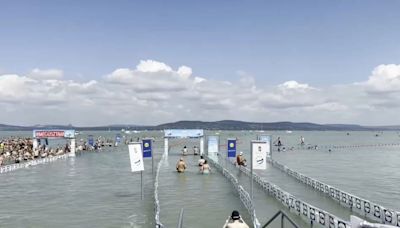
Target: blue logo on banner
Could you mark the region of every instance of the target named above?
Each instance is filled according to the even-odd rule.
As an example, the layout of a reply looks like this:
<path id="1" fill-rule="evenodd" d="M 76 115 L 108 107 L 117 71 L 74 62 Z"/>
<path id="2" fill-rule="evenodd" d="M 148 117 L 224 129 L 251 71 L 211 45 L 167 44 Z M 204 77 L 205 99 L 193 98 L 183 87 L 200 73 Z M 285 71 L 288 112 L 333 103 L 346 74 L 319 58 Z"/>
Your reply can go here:
<path id="1" fill-rule="evenodd" d="M 88 138 L 88 143 L 90 146 L 94 146 L 94 142 L 93 135 L 89 135 Z"/>
<path id="2" fill-rule="evenodd" d="M 146 140 L 142 140 L 143 151 L 143 155 L 144 159 L 146 157 L 152 157 L 152 144 L 151 139 L 144 139 Z"/>
<path id="3" fill-rule="evenodd" d="M 236 157 L 236 140 L 228 140 L 228 157 Z"/>

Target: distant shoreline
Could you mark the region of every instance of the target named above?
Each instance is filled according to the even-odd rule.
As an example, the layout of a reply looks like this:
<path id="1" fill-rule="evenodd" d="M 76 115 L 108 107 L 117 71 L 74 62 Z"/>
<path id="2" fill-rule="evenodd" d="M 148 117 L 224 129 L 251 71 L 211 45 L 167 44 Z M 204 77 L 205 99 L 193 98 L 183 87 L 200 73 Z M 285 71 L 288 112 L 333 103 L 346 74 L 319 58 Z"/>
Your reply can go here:
<path id="1" fill-rule="evenodd" d="M 30 131 L 36 129 L 74 129 L 80 131 L 121 131 L 121 129 L 142 131 L 147 130 L 181 129 L 193 129 L 216 130 L 220 130 L 239 131 L 243 130 L 264 131 L 278 130 L 285 131 L 400 131 L 400 126 L 365 126 L 349 124 L 324 124 L 306 123 L 284 122 L 275 122 L 265 123 L 249 122 L 230 120 L 225 120 L 221 121 L 208 122 L 198 121 L 181 121 L 153 126 L 123 125 L 123 124 L 105 126 L 87 127 L 80 127 L 69 125 L 46 125 L 24 126 L 19 126 L 0 124 L 0 131 Z"/>

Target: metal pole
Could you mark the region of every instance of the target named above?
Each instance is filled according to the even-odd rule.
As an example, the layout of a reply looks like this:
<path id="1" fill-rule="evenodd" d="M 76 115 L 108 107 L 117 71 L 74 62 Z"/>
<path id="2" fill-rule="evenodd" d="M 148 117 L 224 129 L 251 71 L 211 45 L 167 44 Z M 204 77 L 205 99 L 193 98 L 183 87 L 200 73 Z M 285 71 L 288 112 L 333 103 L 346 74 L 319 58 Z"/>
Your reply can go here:
<path id="1" fill-rule="evenodd" d="M 269 139 L 270 151 L 270 155 L 272 161 L 272 135 L 270 135 Z"/>
<path id="2" fill-rule="evenodd" d="M 141 200 L 145 199 L 144 198 L 143 189 L 143 171 L 141 171 Z"/>
<path id="3" fill-rule="evenodd" d="M 152 163 L 152 176 L 154 176 L 154 155 L 153 151 L 151 151 Z"/>
<path id="4" fill-rule="evenodd" d="M 253 162 L 252 147 L 252 142 L 250 142 L 250 153 L 251 169 L 251 199 L 253 199 Z"/>

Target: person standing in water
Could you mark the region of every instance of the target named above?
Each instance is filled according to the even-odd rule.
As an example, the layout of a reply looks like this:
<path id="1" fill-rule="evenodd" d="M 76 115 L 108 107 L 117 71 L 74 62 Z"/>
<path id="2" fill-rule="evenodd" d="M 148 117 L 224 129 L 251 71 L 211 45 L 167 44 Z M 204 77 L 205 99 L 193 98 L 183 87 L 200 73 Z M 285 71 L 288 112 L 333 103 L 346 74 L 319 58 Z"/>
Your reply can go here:
<path id="1" fill-rule="evenodd" d="M 187 150 L 186 144 L 183 148 L 182 153 L 182 155 L 186 156 L 188 151 Z"/>
<path id="2" fill-rule="evenodd" d="M 303 145 L 305 144 L 305 141 L 303 136 L 301 136 L 300 140 L 300 144 Z"/>
<path id="3" fill-rule="evenodd" d="M 244 221 L 241 217 L 238 211 L 234 210 L 231 215 L 226 221 L 223 227 L 224 228 L 249 228 L 249 227 Z"/>
<path id="4" fill-rule="evenodd" d="M 207 160 L 206 159 L 200 169 L 201 173 L 204 174 L 209 174 L 211 171 L 211 169 L 209 165 L 208 164 Z"/>
<path id="5" fill-rule="evenodd" d="M 179 158 L 181 159 L 177 162 L 176 167 L 177 172 L 182 173 L 184 172 L 187 167 L 183 159 L 184 158 Z"/>
<path id="6" fill-rule="evenodd" d="M 200 167 L 203 166 L 203 165 L 205 161 L 204 157 L 201 155 L 199 160 L 198 163 L 198 164 Z"/>
<path id="7" fill-rule="evenodd" d="M 194 146 L 193 151 L 194 151 L 194 155 L 198 155 L 199 154 L 199 150 L 198 150 L 197 146 Z"/>
<path id="8" fill-rule="evenodd" d="M 282 146 L 282 144 L 280 138 L 281 137 L 278 137 L 277 142 L 277 146 Z"/>
<path id="9" fill-rule="evenodd" d="M 238 154 L 240 155 L 237 155 L 236 160 L 237 165 L 242 166 L 246 166 L 246 160 L 243 156 L 243 152 L 242 151 Z"/>

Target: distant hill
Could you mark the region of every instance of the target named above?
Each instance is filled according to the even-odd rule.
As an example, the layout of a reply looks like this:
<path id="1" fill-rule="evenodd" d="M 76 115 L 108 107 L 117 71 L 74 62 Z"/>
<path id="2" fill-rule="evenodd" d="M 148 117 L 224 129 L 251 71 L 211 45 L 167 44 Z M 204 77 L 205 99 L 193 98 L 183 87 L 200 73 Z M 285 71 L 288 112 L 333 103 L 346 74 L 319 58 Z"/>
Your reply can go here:
<path id="1" fill-rule="evenodd" d="M 215 130 L 311 130 L 336 130 L 340 131 L 361 130 L 373 130 L 375 129 L 363 127 L 358 125 L 332 124 L 320 125 L 322 124 L 306 123 L 280 122 L 265 123 L 253 122 L 249 122 L 229 120 L 224 120 L 222 121 L 209 122 L 195 121 L 181 121 L 172 123 L 168 123 L 156 126 L 154 127 L 157 129 L 180 128 L 185 129 L 195 128 Z"/>
<path id="2" fill-rule="evenodd" d="M 392 130 L 400 130 L 400 126 L 363 126 L 351 124 L 317 124 L 313 123 L 275 122 L 266 123 L 254 122 L 249 122 L 230 120 L 224 120 L 220 121 L 209 122 L 201 121 L 180 121 L 171 123 L 167 123 L 154 126 L 144 126 L 128 124 L 126 125 L 122 124 L 91 127 L 80 127 L 69 125 L 45 125 L 23 126 L 17 126 L 0 124 L 0 131 L 15 131 L 39 129 L 75 129 L 80 131 L 87 130 L 119 130 L 123 129 L 130 130 L 152 130 L 175 129 L 195 129 L 218 130 L 294 130 L 317 131 L 360 131 L 373 130 L 377 131 Z"/>

